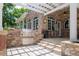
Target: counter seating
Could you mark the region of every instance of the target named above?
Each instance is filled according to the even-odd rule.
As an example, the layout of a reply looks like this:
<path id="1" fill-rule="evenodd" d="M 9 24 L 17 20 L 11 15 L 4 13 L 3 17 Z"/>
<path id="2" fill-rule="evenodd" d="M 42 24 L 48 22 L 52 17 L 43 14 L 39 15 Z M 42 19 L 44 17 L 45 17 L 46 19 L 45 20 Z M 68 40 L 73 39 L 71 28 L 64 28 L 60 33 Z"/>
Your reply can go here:
<path id="1" fill-rule="evenodd" d="M 41 38 L 42 40 L 42 36 L 39 32 L 33 31 L 29 29 L 25 29 L 25 31 L 23 28 L 22 32 L 23 34 L 22 39 L 23 45 L 34 44 L 39 42 L 40 40 Z"/>

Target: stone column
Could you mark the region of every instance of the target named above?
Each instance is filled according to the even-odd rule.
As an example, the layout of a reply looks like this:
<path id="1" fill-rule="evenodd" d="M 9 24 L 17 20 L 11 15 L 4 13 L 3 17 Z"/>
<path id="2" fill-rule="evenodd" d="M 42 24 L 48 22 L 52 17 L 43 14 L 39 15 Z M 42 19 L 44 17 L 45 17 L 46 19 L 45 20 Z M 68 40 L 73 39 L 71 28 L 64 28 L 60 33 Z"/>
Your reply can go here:
<path id="1" fill-rule="evenodd" d="M 71 3 L 70 6 L 70 41 L 77 41 L 77 3 Z"/>
<path id="2" fill-rule="evenodd" d="M 3 5 L 4 4 L 0 3 L 0 31 L 4 30 L 3 29 L 2 24 L 2 11 Z"/>

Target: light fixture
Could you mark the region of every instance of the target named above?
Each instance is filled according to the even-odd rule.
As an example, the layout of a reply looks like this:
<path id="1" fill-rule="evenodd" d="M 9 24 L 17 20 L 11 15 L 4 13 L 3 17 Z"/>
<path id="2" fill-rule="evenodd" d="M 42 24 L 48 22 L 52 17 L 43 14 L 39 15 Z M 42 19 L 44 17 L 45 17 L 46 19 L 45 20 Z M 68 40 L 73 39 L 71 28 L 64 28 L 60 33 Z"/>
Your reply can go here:
<path id="1" fill-rule="evenodd" d="M 48 21 L 45 19 L 44 22 L 45 23 Z"/>

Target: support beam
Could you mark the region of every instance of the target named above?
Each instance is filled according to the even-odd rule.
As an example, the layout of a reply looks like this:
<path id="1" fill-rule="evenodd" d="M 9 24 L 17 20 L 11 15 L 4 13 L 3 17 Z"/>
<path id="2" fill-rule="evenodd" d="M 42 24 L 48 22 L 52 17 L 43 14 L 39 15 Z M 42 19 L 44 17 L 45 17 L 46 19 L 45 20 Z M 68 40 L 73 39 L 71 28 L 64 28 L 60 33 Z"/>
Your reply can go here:
<path id="1" fill-rule="evenodd" d="M 4 4 L 0 3 L 0 31 L 4 30 L 3 29 L 2 24 L 2 11 L 3 5 Z"/>
<path id="2" fill-rule="evenodd" d="M 32 7 L 31 5 L 27 4 L 22 4 L 18 3 L 14 5 L 25 7 L 23 8 L 27 8 L 33 11 L 35 11 L 39 13 L 43 13 L 41 14 L 45 13 Z"/>
<path id="3" fill-rule="evenodd" d="M 47 12 L 48 10 L 38 5 L 40 4 L 36 3 L 36 4 L 33 3 L 28 4 L 31 5 L 40 10 L 40 11 Z"/>
<path id="4" fill-rule="evenodd" d="M 77 3 L 71 3 L 70 6 L 70 40 L 73 41 L 77 41 Z"/>
<path id="5" fill-rule="evenodd" d="M 70 5 L 66 3 L 66 4 L 60 6 L 54 9 L 53 9 L 50 11 L 44 14 L 45 16 L 58 10 L 60 10 Z"/>
<path id="6" fill-rule="evenodd" d="M 40 5 L 48 8 L 48 9 L 52 9 L 54 8 L 45 3 L 40 3 Z"/>

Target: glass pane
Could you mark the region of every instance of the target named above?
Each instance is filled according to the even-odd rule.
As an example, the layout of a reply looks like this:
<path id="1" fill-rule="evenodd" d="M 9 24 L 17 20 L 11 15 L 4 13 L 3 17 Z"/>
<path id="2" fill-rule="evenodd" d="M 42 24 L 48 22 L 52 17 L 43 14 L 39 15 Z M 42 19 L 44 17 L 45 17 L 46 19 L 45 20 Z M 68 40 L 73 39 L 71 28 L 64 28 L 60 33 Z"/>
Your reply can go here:
<path id="1" fill-rule="evenodd" d="M 31 29 L 31 20 L 29 20 L 28 23 L 28 29 Z"/>
<path id="2" fill-rule="evenodd" d="M 27 20 L 26 22 L 26 30 L 28 26 L 27 24 Z"/>
<path id="3" fill-rule="evenodd" d="M 35 30 L 35 21 L 33 21 L 33 30 Z"/>
<path id="4" fill-rule="evenodd" d="M 20 26 L 21 30 L 23 27 L 23 22 L 21 21 Z"/>
<path id="5" fill-rule="evenodd" d="M 36 29 L 38 29 L 38 18 L 36 21 Z"/>
<path id="6" fill-rule="evenodd" d="M 65 28 L 69 28 L 69 22 L 68 19 L 65 23 Z"/>
<path id="7" fill-rule="evenodd" d="M 29 29 L 31 29 L 31 19 L 29 22 Z"/>
<path id="8" fill-rule="evenodd" d="M 52 30 L 55 31 L 54 25 L 56 24 L 54 23 L 56 22 L 52 21 Z"/>
<path id="9" fill-rule="evenodd" d="M 48 30 L 51 30 L 51 20 L 48 20 Z"/>
<path id="10" fill-rule="evenodd" d="M 26 29 L 26 20 L 24 20 L 24 29 Z"/>
<path id="11" fill-rule="evenodd" d="M 39 29 L 38 28 L 38 18 L 35 18 L 33 21 L 33 30 Z"/>

